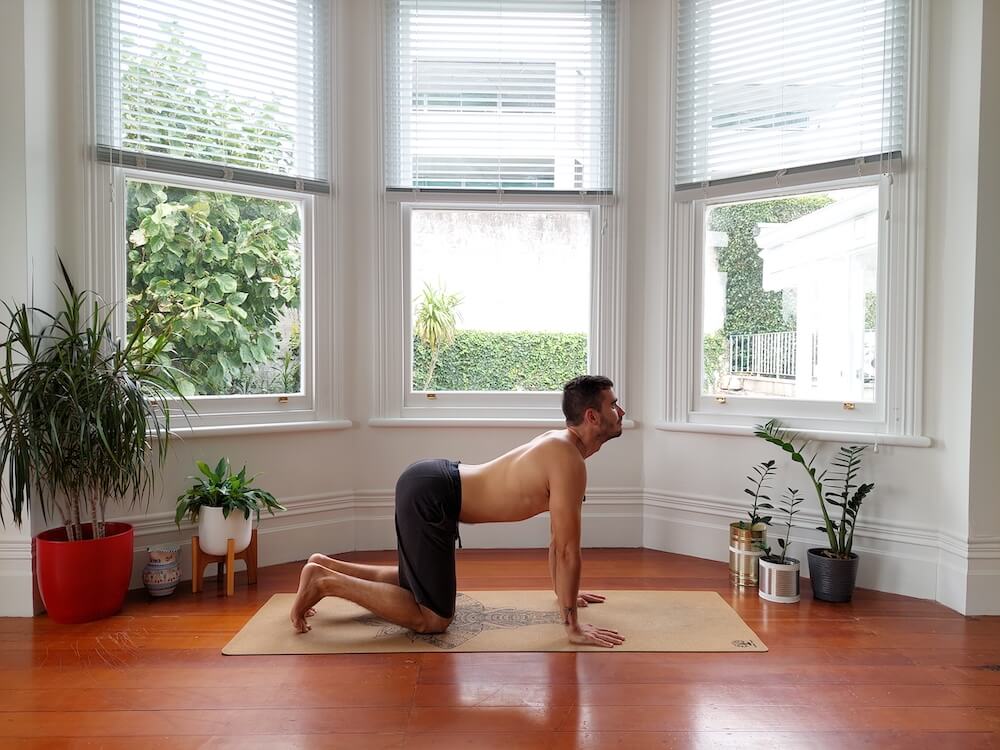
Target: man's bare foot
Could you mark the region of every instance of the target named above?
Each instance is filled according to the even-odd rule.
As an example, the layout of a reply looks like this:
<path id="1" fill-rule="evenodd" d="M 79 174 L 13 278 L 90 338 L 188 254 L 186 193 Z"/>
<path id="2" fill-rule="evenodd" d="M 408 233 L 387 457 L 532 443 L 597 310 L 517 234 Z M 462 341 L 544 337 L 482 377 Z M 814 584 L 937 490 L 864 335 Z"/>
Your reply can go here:
<path id="1" fill-rule="evenodd" d="M 298 591 L 290 612 L 290 619 L 294 629 L 301 634 L 307 632 L 312 628 L 305 620 L 315 614 L 314 606 L 323 596 L 318 585 L 318 579 L 325 575 L 330 575 L 331 571 L 313 563 L 306 563 L 300 575 L 300 582 Z"/>

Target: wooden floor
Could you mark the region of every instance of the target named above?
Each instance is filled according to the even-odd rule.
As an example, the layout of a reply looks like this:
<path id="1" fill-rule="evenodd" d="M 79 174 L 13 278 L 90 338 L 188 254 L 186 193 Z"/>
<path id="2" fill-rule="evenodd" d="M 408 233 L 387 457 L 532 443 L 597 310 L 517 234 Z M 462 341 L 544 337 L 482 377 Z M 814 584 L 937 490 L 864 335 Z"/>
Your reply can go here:
<path id="1" fill-rule="evenodd" d="M 188 582 L 168 599 L 155 600 L 133 591 L 120 615 L 97 623 L 63 627 L 46 619 L 0 619 L 0 747 L 5 748 L 361 748 L 544 748 L 839 748 L 1000 748 L 1000 618 L 964 617 L 932 602 L 858 589 L 853 603 L 836 605 L 813 601 L 807 586 L 799 605 L 775 605 L 729 587 L 725 564 L 646 550 L 586 550 L 584 587 L 603 592 L 632 588 L 717 590 L 771 648 L 767 654 L 643 653 L 500 653 L 271 656 L 224 657 L 219 650 L 273 592 L 295 591 L 299 564 L 261 569 L 258 585 L 249 588 L 239 574 L 234 598 L 218 597 L 212 578 L 205 592 L 192 596 Z M 459 588 L 547 588 L 548 582 L 544 550 L 463 550 L 459 552 Z M 394 553 L 355 553 L 344 557 L 363 562 L 392 562 Z"/>

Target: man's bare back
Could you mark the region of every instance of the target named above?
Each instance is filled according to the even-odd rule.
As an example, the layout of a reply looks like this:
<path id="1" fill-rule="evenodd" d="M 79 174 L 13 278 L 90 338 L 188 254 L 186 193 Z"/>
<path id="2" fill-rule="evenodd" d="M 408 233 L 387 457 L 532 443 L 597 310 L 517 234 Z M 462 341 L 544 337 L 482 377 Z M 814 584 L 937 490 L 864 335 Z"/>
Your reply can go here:
<path id="1" fill-rule="evenodd" d="M 517 521 L 532 517 L 549 509 L 551 477 L 556 474 L 562 475 L 571 474 L 582 475 L 585 484 L 586 471 L 583 456 L 577 446 L 579 441 L 571 431 L 564 429 L 546 432 L 491 461 L 477 465 L 463 464 L 459 466 L 462 489 L 462 504 L 460 521 L 468 524 Z"/>

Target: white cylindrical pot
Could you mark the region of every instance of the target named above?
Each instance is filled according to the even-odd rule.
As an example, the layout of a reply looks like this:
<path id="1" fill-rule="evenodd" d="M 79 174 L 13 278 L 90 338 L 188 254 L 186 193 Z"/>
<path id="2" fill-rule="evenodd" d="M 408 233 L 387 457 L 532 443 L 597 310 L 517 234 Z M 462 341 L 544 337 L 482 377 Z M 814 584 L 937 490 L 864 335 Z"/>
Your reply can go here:
<path id="1" fill-rule="evenodd" d="M 792 558 L 786 558 L 784 564 L 771 561 L 762 556 L 759 561 L 759 597 L 768 601 L 779 603 L 794 603 L 800 601 L 800 562 Z"/>
<path id="2" fill-rule="evenodd" d="M 234 553 L 241 552 L 249 546 L 252 534 L 253 514 L 249 518 L 245 518 L 242 512 L 238 510 L 231 512 L 228 518 L 224 518 L 222 509 L 202 506 L 199 511 L 199 546 L 204 553 L 215 555 L 227 555 L 227 539 L 234 539 Z"/>

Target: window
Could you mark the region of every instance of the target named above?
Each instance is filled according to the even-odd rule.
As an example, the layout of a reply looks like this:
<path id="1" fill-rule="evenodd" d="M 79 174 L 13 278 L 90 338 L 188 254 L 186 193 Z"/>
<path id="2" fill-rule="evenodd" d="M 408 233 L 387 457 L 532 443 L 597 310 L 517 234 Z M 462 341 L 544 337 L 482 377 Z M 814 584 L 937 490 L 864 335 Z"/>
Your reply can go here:
<path id="1" fill-rule="evenodd" d="M 376 369 L 388 373 L 378 390 L 377 412 L 384 417 L 560 419 L 560 391 L 566 380 L 589 371 L 620 376 L 623 284 L 616 206 L 617 30 L 615 1 L 386 0 L 384 85 L 385 231 L 380 270 L 383 297 L 378 306 L 382 336 Z"/>
<path id="2" fill-rule="evenodd" d="M 813 400 L 870 404 L 875 400 L 875 371 L 879 189 L 877 185 L 771 198 L 706 204 L 702 319 L 703 341 L 703 395 L 739 399 Z"/>
<path id="3" fill-rule="evenodd" d="M 674 363 L 667 407 L 668 423 L 739 426 L 778 416 L 796 429 L 900 436 L 915 435 L 919 424 L 912 373 L 917 342 L 905 315 L 916 295 L 913 203 L 918 186 L 911 166 L 914 119 L 908 72 L 911 56 L 909 3 L 904 0 L 830 0 L 806 3 L 771 1 L 747 4 L 722 0 L 679 0 L 672 172 L 677 251 L 669 264 L 675 306 L 668 350 Z"/>
<path id="4" fill-rule="evenodd" d="M 326 347 L 318 348 L 313 322 L 317 304 L 311 293 L 317 274 L 328 273 L 326 259 L 313 248 L 329 234 L 329 11 L 326 0 L 272 0 L 242 7 L 238 14 L 191 0 L 97 0 L 95 15 L 96 134 L 95 205 L 111 205 L 111 211 L 98 213 L 95 263 L 99 286 L 108 299 L 126 299 L 122 329 L 141 313 L 152 312 L 155 327 L 170 329 L 169 361 L 196 409 L 196 426 L 316 419 L 315 381 L 318 359 L 330 356 Z"/>
<path id="5" fill-rule="evenodd" d="M 586 373 L 590 319 L 592 211 L 580 208 L 507 210 L 427 207 L 417 204 L 406 209 L 410 254 L 410 289 L 416 292 L 411 312 L 411 404 L 419 404 L 426 392 L 559 391 L 568 379 Z M 436 336 L 434 327 L 453 315 L 453 340 L 447 342 Z"/>

